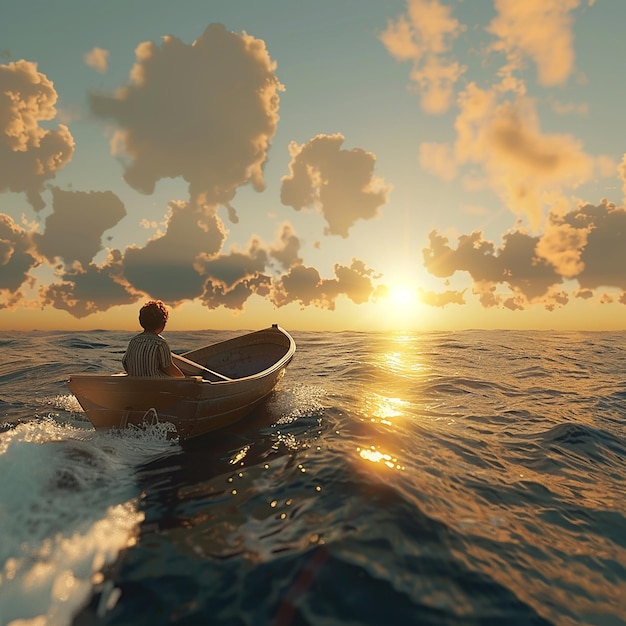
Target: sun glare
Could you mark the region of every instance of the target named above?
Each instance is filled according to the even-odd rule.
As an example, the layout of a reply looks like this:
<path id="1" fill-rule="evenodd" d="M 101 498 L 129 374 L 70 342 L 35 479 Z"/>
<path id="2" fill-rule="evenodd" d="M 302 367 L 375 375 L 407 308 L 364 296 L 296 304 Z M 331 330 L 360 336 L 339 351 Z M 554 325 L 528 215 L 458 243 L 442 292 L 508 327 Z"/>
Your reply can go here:
<path id="1" fill-rule="evenodd" d="M 379 321 L 380 327 L 385 329 L 394 331 L 411 329 L 419 325 L 423 311 L 419 295 L 419 291 L 415 284 L 411 282 L 399 280 L 385 286 L 384 296 L 380 298 L 380 309 L 383 313 Z"/>
<path id="2" fill-rule="evenodd" d="M 393 306 L 401 309 L 405 309 L 413 307 L 418 302 L 416 289 L 403 285 L 397 285 L 390 287 L 387 297 L 389 303 Z"/>

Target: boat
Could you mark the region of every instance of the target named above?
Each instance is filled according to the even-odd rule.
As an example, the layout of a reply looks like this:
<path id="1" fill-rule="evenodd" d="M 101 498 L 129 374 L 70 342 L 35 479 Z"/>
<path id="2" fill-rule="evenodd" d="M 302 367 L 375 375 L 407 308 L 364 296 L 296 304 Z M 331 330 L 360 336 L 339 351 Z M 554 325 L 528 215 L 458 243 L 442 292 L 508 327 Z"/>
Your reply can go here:
<path id="1" fill-rule="evenodd" d="M 180 354 L 171 353 L 173 360 L 186 377 L 133 377 L 125 373 L 105 374 L 86 373 L 71 375 L 67 384 L 96 430 L 123 429 L 131 425 L 140 427 L 156 420 L 161 423 L 168 422 L 174 426 L 175 436 L 182 440 L 199 436 L 223 427 L 230 426 L 246 417 L 268 397 L 284 374 L 296 351 L 296 345 L 291 335 L 276 323 L 270 327 Z"/>

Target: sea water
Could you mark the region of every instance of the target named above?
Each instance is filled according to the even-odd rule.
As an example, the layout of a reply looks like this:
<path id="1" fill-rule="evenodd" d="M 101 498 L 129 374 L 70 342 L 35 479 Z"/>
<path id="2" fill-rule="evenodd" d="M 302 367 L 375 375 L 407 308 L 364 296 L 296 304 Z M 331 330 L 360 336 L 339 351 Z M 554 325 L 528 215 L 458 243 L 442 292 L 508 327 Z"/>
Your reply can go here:
<path id="1" fill-rule="evenodd" d="M 626 624 L 626 333 L 480 331 L 417 333 L 293 333 L 299 349 L 286 374 L 265 405 L 240 426 L 188 442 L 178 442 L 165 422 L 118 432 L 94 432 L 65 383 L 72 372 L 117 372 L 130 333 L 95 331 L 84 333 L 4 333 L 0 346 L 0 625 L 286 624 Z M 172 349 L 181 352 L 235 335 L 233 332 L 167 333 Z"/>

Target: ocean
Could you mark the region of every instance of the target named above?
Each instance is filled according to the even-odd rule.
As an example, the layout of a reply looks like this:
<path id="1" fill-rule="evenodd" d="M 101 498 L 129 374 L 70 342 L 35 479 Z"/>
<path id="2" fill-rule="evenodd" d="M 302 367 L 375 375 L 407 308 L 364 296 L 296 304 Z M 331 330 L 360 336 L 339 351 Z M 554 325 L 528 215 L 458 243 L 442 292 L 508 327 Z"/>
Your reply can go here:
<path id="1" fill-rule="evenodd" d="M 626 625 L 626 333 L 483 331 L 411 333 L 293 332 L 298 350 L 286 374 L 266 403 L 240 426 L 184 443 L 172 438 L 168 423 L 114 432 L 94 432 L 65 383 L 72 372 L 118 372 L 130 333 L 94 330 L 90 332 L 3 332 L 0 342 L 0 622 L 3 626 L 180 625 L 535 625 Z M 181 352 L 239 334 L 232 331 L 165 332 L 173 351 Z"/>

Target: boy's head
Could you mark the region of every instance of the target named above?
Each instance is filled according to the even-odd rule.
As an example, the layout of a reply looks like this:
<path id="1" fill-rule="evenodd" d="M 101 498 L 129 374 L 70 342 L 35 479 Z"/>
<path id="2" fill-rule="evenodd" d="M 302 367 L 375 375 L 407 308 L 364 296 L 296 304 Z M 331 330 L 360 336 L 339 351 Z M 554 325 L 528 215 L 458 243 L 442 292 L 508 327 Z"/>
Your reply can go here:
<path id="1" fill-rule="evenodd" d="M 140 324 L 144 330 L 151 331 L 155 331 L 165 326 L 169 315 L 169 313 L 164 303 L 159 300 L 147 302 L 140 310 L 139 317 Z"/>

